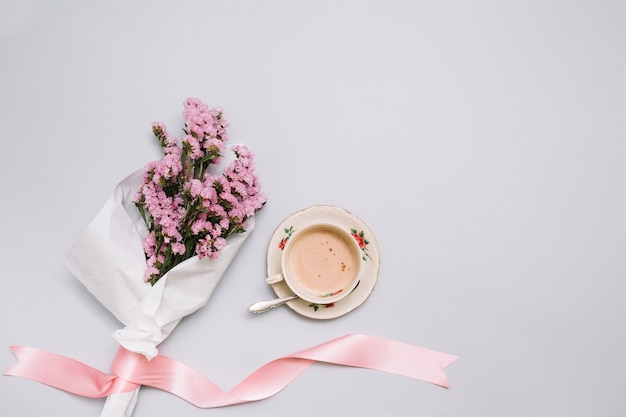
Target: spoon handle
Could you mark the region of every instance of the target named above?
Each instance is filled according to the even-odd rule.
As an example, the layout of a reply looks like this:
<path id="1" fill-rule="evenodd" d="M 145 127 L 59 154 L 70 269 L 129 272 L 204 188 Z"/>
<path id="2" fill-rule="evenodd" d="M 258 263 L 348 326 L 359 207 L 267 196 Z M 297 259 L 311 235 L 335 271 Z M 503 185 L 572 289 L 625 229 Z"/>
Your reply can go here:
<path id="1" fill-rule="evenodd" d="M 253 304 L 248 308 L 248 312 L 255 314 L 263 313 L 271 309 L 281 305 L 291 300 L 298 298 L 297 296 L 288 296 L 290 297 L 279 298 L 270 300 L 262 301 L 257 302 Z"/>

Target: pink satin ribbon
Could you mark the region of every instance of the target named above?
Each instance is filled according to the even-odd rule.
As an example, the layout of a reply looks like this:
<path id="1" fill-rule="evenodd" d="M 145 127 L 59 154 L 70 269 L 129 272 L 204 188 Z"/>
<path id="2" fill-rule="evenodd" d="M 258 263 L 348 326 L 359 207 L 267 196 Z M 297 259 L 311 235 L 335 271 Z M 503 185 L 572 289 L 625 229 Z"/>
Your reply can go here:
<path id="1" fill-rule="evenodd" d="M 225 392 L 194 370 L 179 362 L 163 356 L 158 356 L 149 361 L 142 355 L 120 348 L 111 368 L 112 375 L 104 373 L 67 357 L 29 347 L 16 346 L 10 347 L 20 362 L 4 373 L 29 379 L 82 396 L 97 398 L 132 390 L 141 385 L 151 386 L 172 393 L 201 408 L 213 408 L 265 399 L 277 393 L 284 388 L 316 361 L 339 365 L 372 369 L 417 379 L 444 387 L 450 387 L 443 369 L 456 360 L 456 356 L 394 341 L 360 334 L 350 334 L 313 347 L 272 361 L 259 368 L 229 392 Z"/>

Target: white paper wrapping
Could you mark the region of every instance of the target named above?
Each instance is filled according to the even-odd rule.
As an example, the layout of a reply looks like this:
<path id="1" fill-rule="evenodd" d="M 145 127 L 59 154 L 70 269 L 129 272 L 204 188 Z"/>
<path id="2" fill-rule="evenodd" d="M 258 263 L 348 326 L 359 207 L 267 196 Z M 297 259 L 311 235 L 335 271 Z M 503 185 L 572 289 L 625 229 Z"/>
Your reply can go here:
<path id="1" fill-rule="evenodd" d="M 182 318 L 196 311 L 206 304 L 226 269 L 254 227 L 254 217 L 248 220 L 246 232 L 229 237 L 227 246 L 223 249 L 218 259 L 192 257 L 172 269 L 152 286 L 143 280 L 146 262 L 141 239 L 148 233 L 133 200 L 143 177 L 143 169 L 133 173 L 119 183 L 101 210 L 66 254 L 66 266 L 85 286 L 125 327 L 115 331 L 113 337 L 128 350 L 145 355 L 149 360 L 158 354 L 157 345 L 168 337 Z M 137 390 L 130 393 L 120 394 L 109 397 L 101 416 L 130 416 L 137 397 Z M 233 156 L 227 154 L 220 166 L 225 166 Z"/>
<path id="2" fill-rule="evenodd" d="M 66 254 L 65 262 L 68 268 L 85 286 L 125 327 L 114 332 L 114 336 L 125 348 L 145 355 L 149 360 L 157 354 L 156 346 L 168 336 L 182 318 L 194 312 L 205 305 L 226 269 L 254 227 L 254 218 L 248 219 L 247 232 L 229 237 L 227 245 L 216 260 L 193 257 L 178 265 L 166 274 L 153 286 L 143 281 L 146 263 L 141 240 L 147 231 L 133 200 L 143 177 L 143 169 L 133 173 L 119 183 L 101 210 Z M 233 156 L 228 154 L 220 166 L 225 166 Z"/>

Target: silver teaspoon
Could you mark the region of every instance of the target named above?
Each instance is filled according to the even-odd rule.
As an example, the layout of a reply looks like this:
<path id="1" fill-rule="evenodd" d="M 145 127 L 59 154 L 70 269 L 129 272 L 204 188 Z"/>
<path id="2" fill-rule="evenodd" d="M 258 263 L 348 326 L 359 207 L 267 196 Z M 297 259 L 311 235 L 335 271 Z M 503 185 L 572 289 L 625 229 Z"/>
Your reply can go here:
<path id="1" fill-rule="evenodd" d="M 268 311 L 289 301 L 298 298 L 296 295 L 292 296 L 263 301 L 260 301 L 253 304 L 248 308 L 248 313 L 259 314 Z"/>

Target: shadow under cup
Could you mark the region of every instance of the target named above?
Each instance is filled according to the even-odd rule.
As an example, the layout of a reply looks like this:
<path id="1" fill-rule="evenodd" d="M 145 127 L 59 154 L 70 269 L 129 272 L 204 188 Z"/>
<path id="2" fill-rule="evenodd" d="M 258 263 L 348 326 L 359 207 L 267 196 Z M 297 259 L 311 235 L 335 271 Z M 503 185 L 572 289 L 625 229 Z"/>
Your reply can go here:
<path id="1" fill-rule="evenodd" d="M 282 260 L 282 272 L 283 278 L 291 290 L 301 298 L 312 303 L 325 304 L 336 302 L 348 295 L 356 286 L 359 281 L 360 267 L 360 249 L 355 239 L 346 231 L 336 226 L 327 224 L 316 224 L 295 232 L 288 241 L 284 249 Z"/>

